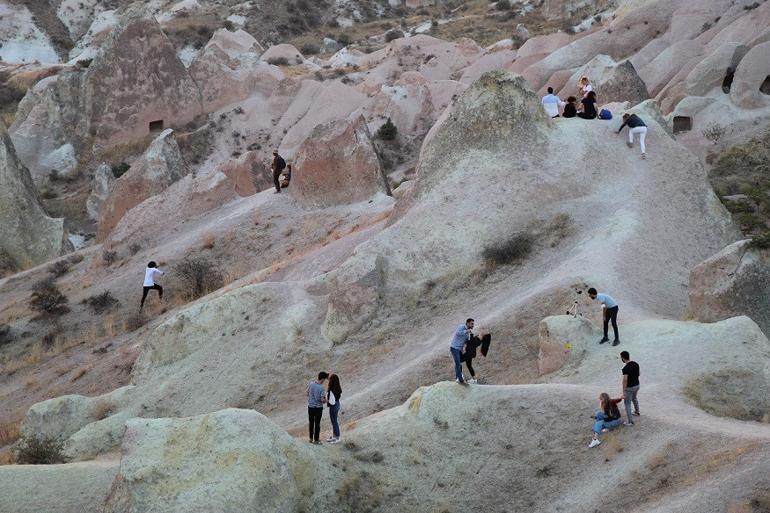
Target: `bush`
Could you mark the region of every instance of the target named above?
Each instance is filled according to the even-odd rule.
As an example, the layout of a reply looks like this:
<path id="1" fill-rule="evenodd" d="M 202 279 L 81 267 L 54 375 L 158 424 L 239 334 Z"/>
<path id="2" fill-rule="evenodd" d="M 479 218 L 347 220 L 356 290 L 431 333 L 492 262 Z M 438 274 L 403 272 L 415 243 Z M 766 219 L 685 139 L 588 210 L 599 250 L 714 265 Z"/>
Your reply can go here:
<path id="1" fill-rule="evenodd" d="M 115 178 L 119 178 L 121 176 L 130 169 L 131 166 L 125 162 L 119 162 L 121 163 L 111 165 L 111 169 L 112 173 Z"/>
<path id="2" fill-rule="evenodd" d="M 54 464 L 65 463 L 65 459 L 62 453 L 63 443 L 60 439 L 46 436 L 43 437 L 31 436 L 22 437 L 16 446 L 13 450 L 16 462 L 20 464 Z"/>
<path id="3" fill-rule="evenodd" d="M 300 51 L 303 55 L 315 55 L 320 53 L 320 49 L 318 46 L 311 43 L 305 43 L 305 44 L 301 46 Z"/>
<path id="4" fill-rule="evenodd" d="M 284 66 L 289 65 L 289 62 L 287 58 L 283 57 L 270 57 L 272 58 L 268 58 L 267 62 L 272 65 L 279 66 Z"/>
<path id="5" fill-rule="evenodd" d="M 400 30 L 396 29 L 393 29 L 388 31 L 385 35 L 385 41 L 388 42 L 404 37 L 404 33 Z"/>
<path id="6" fill-rule="evenodd" d="M 7 345 L 15 341 L 15 336 L 10 326 L 4 325 L 0 325 L 0 347 Z"/>
<path id="7" fill-rule="evenodd" d="M 129 332 L 133 332 L 137 330 L 146 324 L 147 320 L 142 313 L 134 313 L 127 318 L 125 322 L 125 329 Z"/>
<path id="8" fill-rule="evenodd" d="M 708 127 L 702 131 L 702 135 L 708 140 L 712 142 L 716 145 L 721 138 L 725 135 L 727 131 L 727 127 L 723 126 L 716 122 L 714 122 Z"/>
<path id="9" fill-rule="evenodd" d="M 102 260 L 105 265 L 109 266 L 117 261 L 117 252 L 109 250 L 102 250 Z"/>
<path id="10" fill-rule="evenodd" d="M 134 242 L 130 244 L 128 249 L 131 254 L 132 255 L 136 255 L 141 249 L 141 245 L 136 242 Z"/>
<path id="11" fill-rule="evenodd" d="M 393 124 L 391 119 L 389 117 L 386 122 L 378 129 L 376 133 L 376 137 L 382 140 L 395 140 L 398 134 L 397 127 Z"/>
<path id="12" fill-rule="evenodd" d="M 502 265 L 506 265 L 518 263 L 527 257 L 532 251 L 534 243 L 533 238 L 529 233 L 516 233 L 504 242 L 488 247 L 483 250 L 482 256 L 487 263 L 495 266 Z"/>
<path id="13" fill-rule="evenodd" d="M 341 33 L 334 37 L 335 40 L 342 45 L 346 46 L 351 44 L 352 43 L 352 39 L 350 35 L 345 33 Z"/>
<path id="14" fill-rule="evenodd" d="M 36 284 L 29 303 L 31 309 L 42 314 L 53 315 L 62 315 L 68 312 L 69 308 L 67 307 L 68 299 L 55 284 L 52 280 L 44 280 Z"/>
<path id="15" fill-rule="evenodd" d="M 770 231 L 761 234 L 756 236 L 751 239 L 750 246 L 754 248 L 761 249 L 766 249 L 770 248 Z"/>
<path id="16" fill-rule="evenodd" d="M 496 9 L 500 11 L 505 11 L 509 10 L 513 7 L 512 6 L 509 0 L 498 0 L 498 1 L 495 6 Z"/>
<path id="17" fill-rule="evenodd" d="M 66 274 L 70 269 L 71 265 L 68 260 L 59 260 L 50 265 L 47 269 L 48 273 L 52 274 L 56 279 Z"/>
<path id="18" fill-rule="evenodd" d="M 94 313 L 101 314 L 115 307 L 119 302 L 111 293 L 109 290 L 104 292 L 87 298 L 84 302 L 90 306 Z"/>
<path id="19" fill-rule="evenodd" d="M 179 279 L 181 292 L 189 299 L 196 299 L 216 290 L 220 288 L 224 285 L 224 280 L 222 275 L 213 263 L 204 258 L 195 256 L 189 256 L 177 264 L 174 269 L 174 273 Z"/>

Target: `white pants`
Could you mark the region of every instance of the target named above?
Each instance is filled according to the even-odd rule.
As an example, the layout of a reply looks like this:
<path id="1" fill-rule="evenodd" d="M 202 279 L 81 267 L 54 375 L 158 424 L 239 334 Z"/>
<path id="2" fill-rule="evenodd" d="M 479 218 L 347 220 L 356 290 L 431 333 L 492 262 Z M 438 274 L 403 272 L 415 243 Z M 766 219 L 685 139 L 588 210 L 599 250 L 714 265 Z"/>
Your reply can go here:
<path id="1" fill-rule="evenodd" d="M 628 132 L 629 143 L 633 144 L 634 140 L 634 134 L 639 134 L 639 138 L 641 153 L 645 154 L 646 150 L 645 143 L 645 139 L 647 131 L 647 127 L 645 126 L 630 128 Z"/>

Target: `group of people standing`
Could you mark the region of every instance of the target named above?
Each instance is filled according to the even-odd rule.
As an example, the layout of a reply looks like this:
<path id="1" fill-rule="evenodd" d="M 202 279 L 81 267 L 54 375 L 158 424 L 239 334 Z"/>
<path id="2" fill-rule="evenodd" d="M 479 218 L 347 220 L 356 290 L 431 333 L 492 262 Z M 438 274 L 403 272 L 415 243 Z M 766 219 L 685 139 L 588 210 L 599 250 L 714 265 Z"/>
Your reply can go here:
<path id="1" fill-rule="evenodd" d="M 331 444 L 335 444 L 341 442 L 341 437 L 338 418 L 341 405 L 340 400 L 342 393 L 339 377 L 335 374 L 329 374 L 323 371 L 318 374 L 317 379 L 309 383 L 306 390 L 308 401 L 309 435 L 309 441 L 313 444 L 321 444 L 319 439 L 324 406 L 328 406 L 332 430 L 332 434 L 326 441 Z"/>
<path id="2" fill-rule="evenodd" d="M 596 106 L 597 102 L 597 95 L 587 77 L 582 77 L 579 83 L 579 88 L 581 97 L 579 105 L 577 97 L 569 96 L 566 101 L 562 101 L 555 93 L 552 87 L 547 87 L 547 94 L 540 100 L 547 115 L 552 118 L 562 117 L 567 118 L 578 117 L 584 119 L 595 119 L 602 116 Z M 646 149 L 645 142 L 647 131 L 646 123 L 637 115 L 632 113 L 624 113 L 622 117 L 622 123 L 618 130 L 618 135 L 626 126 L 629 128 L 627 146 L 632 149 L 634 142 L 634 136 L 638 134 L 642 160 L 646 158 Z M 611 119 L 611 114 L 605 119 Z"/>

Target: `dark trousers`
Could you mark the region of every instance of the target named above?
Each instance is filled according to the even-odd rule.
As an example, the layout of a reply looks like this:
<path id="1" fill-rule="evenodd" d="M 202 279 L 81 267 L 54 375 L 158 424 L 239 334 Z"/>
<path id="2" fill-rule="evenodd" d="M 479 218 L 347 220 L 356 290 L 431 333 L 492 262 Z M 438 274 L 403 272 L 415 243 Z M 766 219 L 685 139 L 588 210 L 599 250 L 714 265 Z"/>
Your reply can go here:
<path id="1" fill-rule="evenodd" d="M 140 304 L 140 309 L 142 308 L 148 294 L 150 290 L 157 290 L 159 293 L 159 299 L 162 299 L 163 292 L 163 288 L 157 284 L 152 285 L 154 286 L 143 286 L 143 292 Z"/>
<path id="2" fill-rule="evenodd" d="M 578 111 L 577 116 L 583 119 L 596 119 L 597 115 L 596 114 L 590 115 L 583 112 L 579 112 Z"/>
<path id="3" fill-rule="evenodd" d="M 617 321 L 618 310 L 619 310 L 618 306 L 613 307 L 605 309 L 604 319 L 603 323 L 604 337 L 607 338 L 608 336 L 608 326 L 610 321 L 611 321 L 613 328 L 615 339 L 619 339 Z"/>
<path id="4" fill-rule="evenodd" d="M 319 441 L 321 418 L 322 420 L 323 407 L 308 407 L 309 425 L 309 439 L 312 441 Z"/>
<path id="5" fill-rule="evenodd" d="M 467 355 L 464 359 L 466 365 L 470 373 L 471 377 L 475 377 L 475 372 L 472 366 L 472 359 L 474 358 L 468 358 Z"/>
<path id="6" fill-rule="evenodd" d="M 340 430 L 338 420 L 338 416 L 340 408 L 340 403 L 338 399 L 335 405 L 329 406 L 329 411 L 333 432 L 333 437 L 340 437 Z"/>
<path id="7" fill-rule="evenodd" d="M 274 186 L 277 192 L 281 192 L 280 180 L 281 172 L 280 170 L 273 170 L 273 174 Z"/>

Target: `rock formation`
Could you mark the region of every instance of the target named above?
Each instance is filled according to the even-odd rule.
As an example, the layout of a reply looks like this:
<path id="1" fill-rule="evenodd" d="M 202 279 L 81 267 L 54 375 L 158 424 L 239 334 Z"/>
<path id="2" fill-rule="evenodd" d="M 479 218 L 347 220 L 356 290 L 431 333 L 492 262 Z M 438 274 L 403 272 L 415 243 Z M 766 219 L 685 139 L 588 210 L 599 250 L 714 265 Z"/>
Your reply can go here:
<path id="1" fill-rule="evenodd" d="M 108 198 L 112 185 L 115 180 L 115 177 L 110 165 L 103 163 L 95 170 L 92 186 L 92 191 L 87 200 L 86 205 L 87 211 L 90 218 L 96 221 L 100 219 L 101 208 L 104 201 Z"/>

